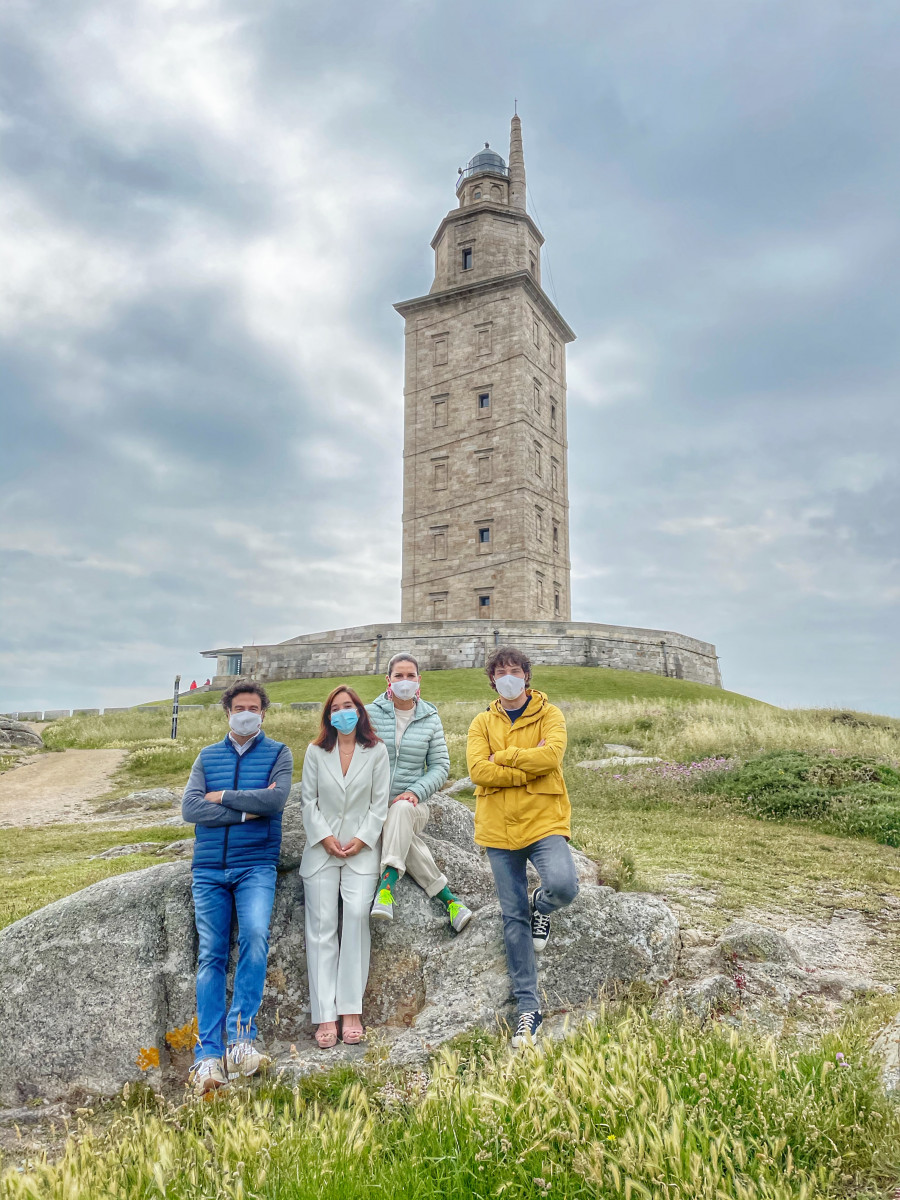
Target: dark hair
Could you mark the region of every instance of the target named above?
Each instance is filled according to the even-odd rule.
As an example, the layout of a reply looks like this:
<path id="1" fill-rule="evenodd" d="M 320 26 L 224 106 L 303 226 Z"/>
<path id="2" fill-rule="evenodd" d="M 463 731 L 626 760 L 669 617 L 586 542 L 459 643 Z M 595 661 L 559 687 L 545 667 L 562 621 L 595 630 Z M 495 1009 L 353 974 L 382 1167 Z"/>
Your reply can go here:
<path id="1" fill-rule="evenodd" d="M 511 646 L 497 646 L 485 661 L 485 671 L 492 685 L 498 667 L 505 665 L 518 666 L 524 670 L 526 678 L 526 683 L 530 682 L 532 670 L 531 662 L 525 653 Z"/>
<path id="2" fill-rule="evenodd" d="M 389 678 L 393 669 L 399 662 L 410 662 L 415 668 L 418 675 L 420 672 L 419 663 L 409 652 L 401 652 L 394 655 L 389 661 L 386 674 Z"/>
<path id="3" fill-rule="evenodd" d="M 334 700 L 340 693 L 346 693 L 350 698 L 356 707 L 359 717 L 355 730 L 357 744 L 370 748 L 382 740 L 374 732 L 368 714 L 358 694 L 350 686 L 340 685 L 329 694 L 324 703 L 321 718 L 319 733 L 311 744 L 322 748 L 327 751 L 333 750 L 337 740 L 337 732 L 330 720 L 330 711 Z"/>
<path id="4" fill-rule="evenodd" d="M 223 694 L 221 698 L 221 704 L 226 713 L 230 713 L 232 704 L 238 694 L 250 694 L 255 695 L 260 699 L 263 712 L 267 710 L 270 705 L 270 701 L 267 693 L 261 685 L 250 680 L 240 679 L 229 687 Z"/>

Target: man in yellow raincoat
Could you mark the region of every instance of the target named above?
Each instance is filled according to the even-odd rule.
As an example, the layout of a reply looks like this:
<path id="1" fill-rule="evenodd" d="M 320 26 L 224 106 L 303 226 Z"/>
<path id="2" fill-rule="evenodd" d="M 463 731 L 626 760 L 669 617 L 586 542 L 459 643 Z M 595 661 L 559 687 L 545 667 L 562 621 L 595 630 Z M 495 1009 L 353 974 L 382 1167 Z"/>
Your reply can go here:
<path id="1" fill-rule="evenodd" d="M 538 996 L 536 953 L 543 951 L 550 937 L 550 914 L 572 902 L 578 891 L 577 875 L 569 846 L 571 808 L 562 770 L 567 739 L 564 715 L 544 694 L 530 687 L 531 665 L 526 655 L 513 647 L 497 647 L 489 658 L 485 669 L 498 698 L 473 720 L 468 733 L 467 754 L 469 774 L 476 787 L 475 841 L 487 849 L 501 907 L 508 967 L 520 1017 L 511 1043 L 515 1047 L 535 1038 L 543 1020 Z M 539 874 L 540 884 L 529 897 L 526 872 L 529 859 Z"/>

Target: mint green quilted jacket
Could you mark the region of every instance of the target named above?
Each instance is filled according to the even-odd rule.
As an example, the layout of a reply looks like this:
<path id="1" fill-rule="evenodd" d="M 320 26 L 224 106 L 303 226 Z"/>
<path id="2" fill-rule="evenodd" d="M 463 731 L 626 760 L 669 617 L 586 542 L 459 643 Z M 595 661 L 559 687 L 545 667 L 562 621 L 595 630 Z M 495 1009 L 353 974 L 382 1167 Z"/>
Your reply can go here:
<path id="1" fill-rule="evenodd" d="M 390 800 L 406 790 L 413 793 L 424 802 L 445 783 L 449 774 L 450 761 L 441 720 L 435 707 L 421 699 L 417 701 L 414 717 L 400 742 L 399 753 L 396 744 L 396 723 L 393 703 L 383 693 L 366 706 L 376 733 L 383 741 L 388 751 L 391 769 Z"/>

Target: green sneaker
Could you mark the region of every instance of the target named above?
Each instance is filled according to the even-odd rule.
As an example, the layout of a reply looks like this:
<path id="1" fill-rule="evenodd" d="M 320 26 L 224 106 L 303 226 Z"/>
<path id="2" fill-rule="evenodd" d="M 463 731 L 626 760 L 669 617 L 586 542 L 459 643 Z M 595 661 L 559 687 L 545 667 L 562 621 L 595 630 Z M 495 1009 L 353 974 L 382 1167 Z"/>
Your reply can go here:
<path id="1" fill-rule="evenodd" d="M 461 933 L 473 918 L 473 912 L 464 904 L 458 901 L 452 901 L 448 906 L 448 914 L 451 926 L 456 933 Z"/>
<path id="2" fill-rule="evenodd" d="M 372 920 L 389 921 L 393 919 L 393 910 L 394 900 L 390 888 L 384 887 L 378 891 L 370 913 Z"/>

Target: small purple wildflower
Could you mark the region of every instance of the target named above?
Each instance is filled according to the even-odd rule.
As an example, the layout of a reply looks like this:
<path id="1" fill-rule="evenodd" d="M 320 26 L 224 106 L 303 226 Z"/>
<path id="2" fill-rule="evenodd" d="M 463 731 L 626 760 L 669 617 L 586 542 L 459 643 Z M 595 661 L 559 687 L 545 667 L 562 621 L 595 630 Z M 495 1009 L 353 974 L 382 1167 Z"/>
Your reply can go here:
<path id="1" fill-rule="evenodd" d="M 612 778 L 633 783 L 639 780 L 654 777 L 670 781 L 686 781 L 700 775 L 734 769 L 735 763 L 724 756 L 709 757 L 689 763 L 665 762 L 631 771 L 626 774 L 616 774 Z"/>
<path id="2" fill-rule="evenodd" d="M 842 1052 L 838 1052 L 835 1057 L 836 1057 L 836 1061 L 839 1067 L 847 1068 L 850 1069 L 851 1065 L 845 1058 L 844 1054 Z"/>

